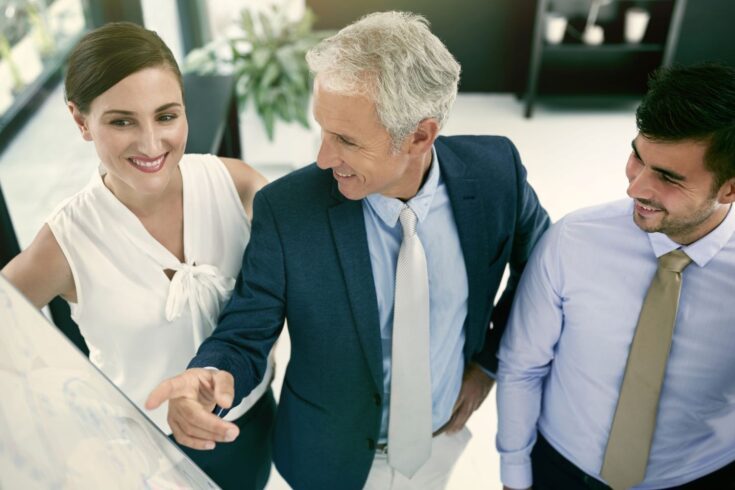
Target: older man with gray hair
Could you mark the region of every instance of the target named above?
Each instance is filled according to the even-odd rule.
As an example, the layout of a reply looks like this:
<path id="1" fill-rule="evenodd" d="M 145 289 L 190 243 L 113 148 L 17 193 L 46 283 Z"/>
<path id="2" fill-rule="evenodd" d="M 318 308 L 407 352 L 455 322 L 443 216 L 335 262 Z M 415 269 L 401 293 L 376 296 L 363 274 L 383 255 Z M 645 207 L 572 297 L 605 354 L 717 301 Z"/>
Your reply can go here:
<path id="1" fill-rule="evenodd" d="M 438 134 L 456 97 L 460 67 L 423 18 L 410 13 L 390 12 L 369 15 L 316 46 L 306 57 L 314 74 L 314 115 L 323 132 L 317 163 L 293 173 L 260 190 L 255 199 L 252 235 L 238 283 L 213 335 L 203 345 L 185 373 L 162 383 L 149 398 L 151 408 L 169 399 L 169 420 L 178 442 L 202 450 L 236 438 L 238 427 L 214 415 L 248 394 L 264 375 L 268 353 L 288 320 L 292 353 L 286 371 L 274 433 L 274 462 L 288 483 L 297 489 L 354 488 L 443 488 L 470 435 L 464 425 L 490 391 L 496 366 L 495 352 L 520 272 L 549 220 L 528 183 L 516 149 L 507 138 L 485 136 L 443 137 Z M 493 302 L 507 264 L 511 267 L 509 283 L 496 308 Z"/>

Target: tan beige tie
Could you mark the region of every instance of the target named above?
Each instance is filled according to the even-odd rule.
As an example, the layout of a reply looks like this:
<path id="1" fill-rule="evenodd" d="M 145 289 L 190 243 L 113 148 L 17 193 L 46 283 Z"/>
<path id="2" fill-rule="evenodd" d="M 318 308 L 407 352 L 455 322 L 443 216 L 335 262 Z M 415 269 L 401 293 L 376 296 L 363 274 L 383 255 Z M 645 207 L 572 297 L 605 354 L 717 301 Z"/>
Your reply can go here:
<path id="1" fill-rule="evenodd" d="M 644 480 L 654 432 L 658 405 L 672 339 L 682 282 L 682 271 L 691 263 L 691 259 L 681 250 L 675 250 L 658 258 L 659 266 L 645 298 L 630 351 L 602 466 L 601 475 L 614 490 L 624 490 Z"/>

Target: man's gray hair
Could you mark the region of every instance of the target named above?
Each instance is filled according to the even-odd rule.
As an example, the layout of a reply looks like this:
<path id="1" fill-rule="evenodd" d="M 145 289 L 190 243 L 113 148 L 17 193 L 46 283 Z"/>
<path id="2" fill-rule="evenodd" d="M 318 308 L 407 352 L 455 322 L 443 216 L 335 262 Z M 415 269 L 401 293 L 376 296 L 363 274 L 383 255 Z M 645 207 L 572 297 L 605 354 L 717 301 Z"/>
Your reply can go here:
<path id="1" fill-rule="evenodd" d="M 398 149 L 405 138 L 414 131 L 423 119 L 436 118 L 441 128 L 456 97 L 460 71 L 460 66 L 445 46 L 429 29 L 429 23 L 424 17 L 412 13 L 391 11 L 369 14 L 313 47 L 305 56 L 311 71 L 328 90 L 347 95 L 364 95 L 375 101 L 378 118 L 391 136 L 394 150 Z"/>

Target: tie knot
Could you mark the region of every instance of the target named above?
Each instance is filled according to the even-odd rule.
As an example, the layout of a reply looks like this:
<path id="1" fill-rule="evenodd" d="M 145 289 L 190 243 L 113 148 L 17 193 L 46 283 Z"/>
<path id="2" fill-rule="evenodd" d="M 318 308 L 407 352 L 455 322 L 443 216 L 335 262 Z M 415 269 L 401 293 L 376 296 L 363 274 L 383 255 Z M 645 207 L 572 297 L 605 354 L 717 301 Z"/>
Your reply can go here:
<path id="1" fill-rule="evenodd" d="M 416 226 L 417 218 L 415 214 L 411 208 L 407 206 L 404 206 L 400 213 L 399 219 L 403 229 L 403 234 L 404 238 L 408 238 L 413 236 L 416 232 Z"/>
<path id="2" fill-rule="evenodd" d="M 658 258 L 659 264 L 659 268 L 679 273 L 683 271 L 692 261 L 692 260 L 683 250 L 677 249 Z"/>

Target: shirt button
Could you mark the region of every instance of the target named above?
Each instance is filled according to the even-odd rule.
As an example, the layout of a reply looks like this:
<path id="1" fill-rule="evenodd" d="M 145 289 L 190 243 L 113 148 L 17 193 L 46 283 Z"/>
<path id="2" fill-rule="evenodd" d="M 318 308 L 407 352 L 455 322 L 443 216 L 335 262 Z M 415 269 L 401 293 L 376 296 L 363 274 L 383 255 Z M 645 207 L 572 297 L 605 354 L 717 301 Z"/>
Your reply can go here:
<path id="1" fill-rule="evenodd" d="M 375 444 L 375 440 L 371 438 L 368 438 L 367 441 L 368 448 L 370 451 L 374 451 L 376 446 Z"/>
<path id="2" fill-rule="evenodd" d="M 377 393 L 375 393 L 374 396 L 374 401 L 376 405 L 377 406 L 381 406 L 381 398 L 379 394 Z"/>

